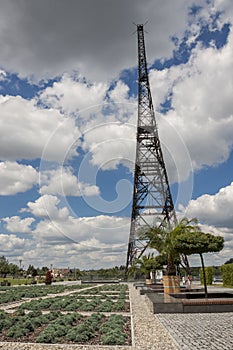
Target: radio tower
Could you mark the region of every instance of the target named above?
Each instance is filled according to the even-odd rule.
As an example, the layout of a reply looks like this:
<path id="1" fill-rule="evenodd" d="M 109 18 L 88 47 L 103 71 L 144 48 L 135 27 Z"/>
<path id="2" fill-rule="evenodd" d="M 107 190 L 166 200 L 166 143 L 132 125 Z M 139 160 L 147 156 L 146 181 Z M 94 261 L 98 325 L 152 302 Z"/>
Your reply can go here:
<path id="1" fill-rule="evenodd" d="M 164 221 L 171 224 L 176 223 L 176 217 L 172 198 L 158 133 L 155 117 L 148 76 L 145 46 L 144 39 L 143 24 L 137 25 L 138 51 L 138 111 L 137 134 L 136 157 L 134 177 L 134 187 L 132 209 L 131 222 L 126 265 L 126 277 L 128 274 L 128 268 L 133 264 L 134 260 L 142 255 L 149 243 L 138 238 L 138 232 L 144 227 L 150 227 L 158 222 L 160 226 Z"/>

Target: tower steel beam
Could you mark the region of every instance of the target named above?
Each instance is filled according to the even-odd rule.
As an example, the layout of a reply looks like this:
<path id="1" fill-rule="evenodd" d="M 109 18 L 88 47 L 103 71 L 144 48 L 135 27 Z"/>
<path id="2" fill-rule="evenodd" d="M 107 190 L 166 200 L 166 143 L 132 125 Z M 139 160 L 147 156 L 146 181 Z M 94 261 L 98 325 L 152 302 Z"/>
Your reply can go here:
<path id="1" fill-rule="evenodd" d="M 149 82 L 144 37 L 143 25 L 137 25 L 137 26 L 138 52 L 138 110 L 137 133 L 136 158 L 134 176 L 134 187 L 130 230 L 126 266 L 126 274 L 128 274 L 128 268 L 133 264 L 134 260 L 142 255 L 148 245 L 147 241 L 139 239 L 138 234 L 143 228 L 154 226 L 156 222 L 161 224 L 165 221 L 172 224 L 177 222 L 167 174 L 157 128 L 155 116 Z"/>

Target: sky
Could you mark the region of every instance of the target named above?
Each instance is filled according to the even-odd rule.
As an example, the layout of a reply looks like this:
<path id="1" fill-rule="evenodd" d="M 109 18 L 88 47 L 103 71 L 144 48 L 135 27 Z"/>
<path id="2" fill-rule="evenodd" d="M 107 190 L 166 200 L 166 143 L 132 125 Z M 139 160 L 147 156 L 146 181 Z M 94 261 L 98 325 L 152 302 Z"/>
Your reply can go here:
<path id="1" fill-rule="evenodd" d="M 143 2 L 138 0 L 68 0 L 0 0 L 0 216 L 0 255 L 4 255 L 9 261 L 18 264 L 20 259 L 24 268 L 33 263 L 34 267 L 48 266 L 87 269 L 107 268 L 125 264 L 129 234 L 132 199 L 133 178 L 136 144 L 137 104 L 137 49 L 136 24 L 145 24 L 145 38 L 150 84 L 158 129 L 176 211 L 178 217 L 197 218 L 203 231 L 223 236 L 225 240 L 224 250 L 215 254 L 205 254 L 206 265 L 220 265 L 232 258 L 233 240 L 233 72 L 233 2 L 229 0 L 148 0 Z M 195 267 L 201 263 L 196 255 L 189 259 Z"/>

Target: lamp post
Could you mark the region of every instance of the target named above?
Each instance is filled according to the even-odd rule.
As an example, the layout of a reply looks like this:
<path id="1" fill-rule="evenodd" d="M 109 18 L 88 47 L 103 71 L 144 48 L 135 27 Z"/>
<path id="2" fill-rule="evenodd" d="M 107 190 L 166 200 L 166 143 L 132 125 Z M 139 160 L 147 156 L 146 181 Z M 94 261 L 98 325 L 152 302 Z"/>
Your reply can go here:
<path id="1" fill-rule="evenodd" d="M 19 259 L 19 269 L 18 282 L 19 286 L 20 284 L 20 277 L 21 269 L 22 259 Z"/>

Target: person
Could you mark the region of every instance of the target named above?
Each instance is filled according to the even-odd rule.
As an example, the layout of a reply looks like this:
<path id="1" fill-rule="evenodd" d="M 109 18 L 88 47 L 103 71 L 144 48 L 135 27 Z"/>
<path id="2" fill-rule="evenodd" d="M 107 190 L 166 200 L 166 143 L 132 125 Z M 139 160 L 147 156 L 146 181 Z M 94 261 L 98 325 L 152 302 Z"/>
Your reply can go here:
<path id="1" fill-rule="evenodd" d="M 191 286 L 189 274 L 186 281 L 187 288 L 189 288 Z"/>
<path id="2" fill-rule="evenodd" d="M 191 275 L 189 277 L 190 285 L 191 287 L 192 281 L 192 276 Z"/>

